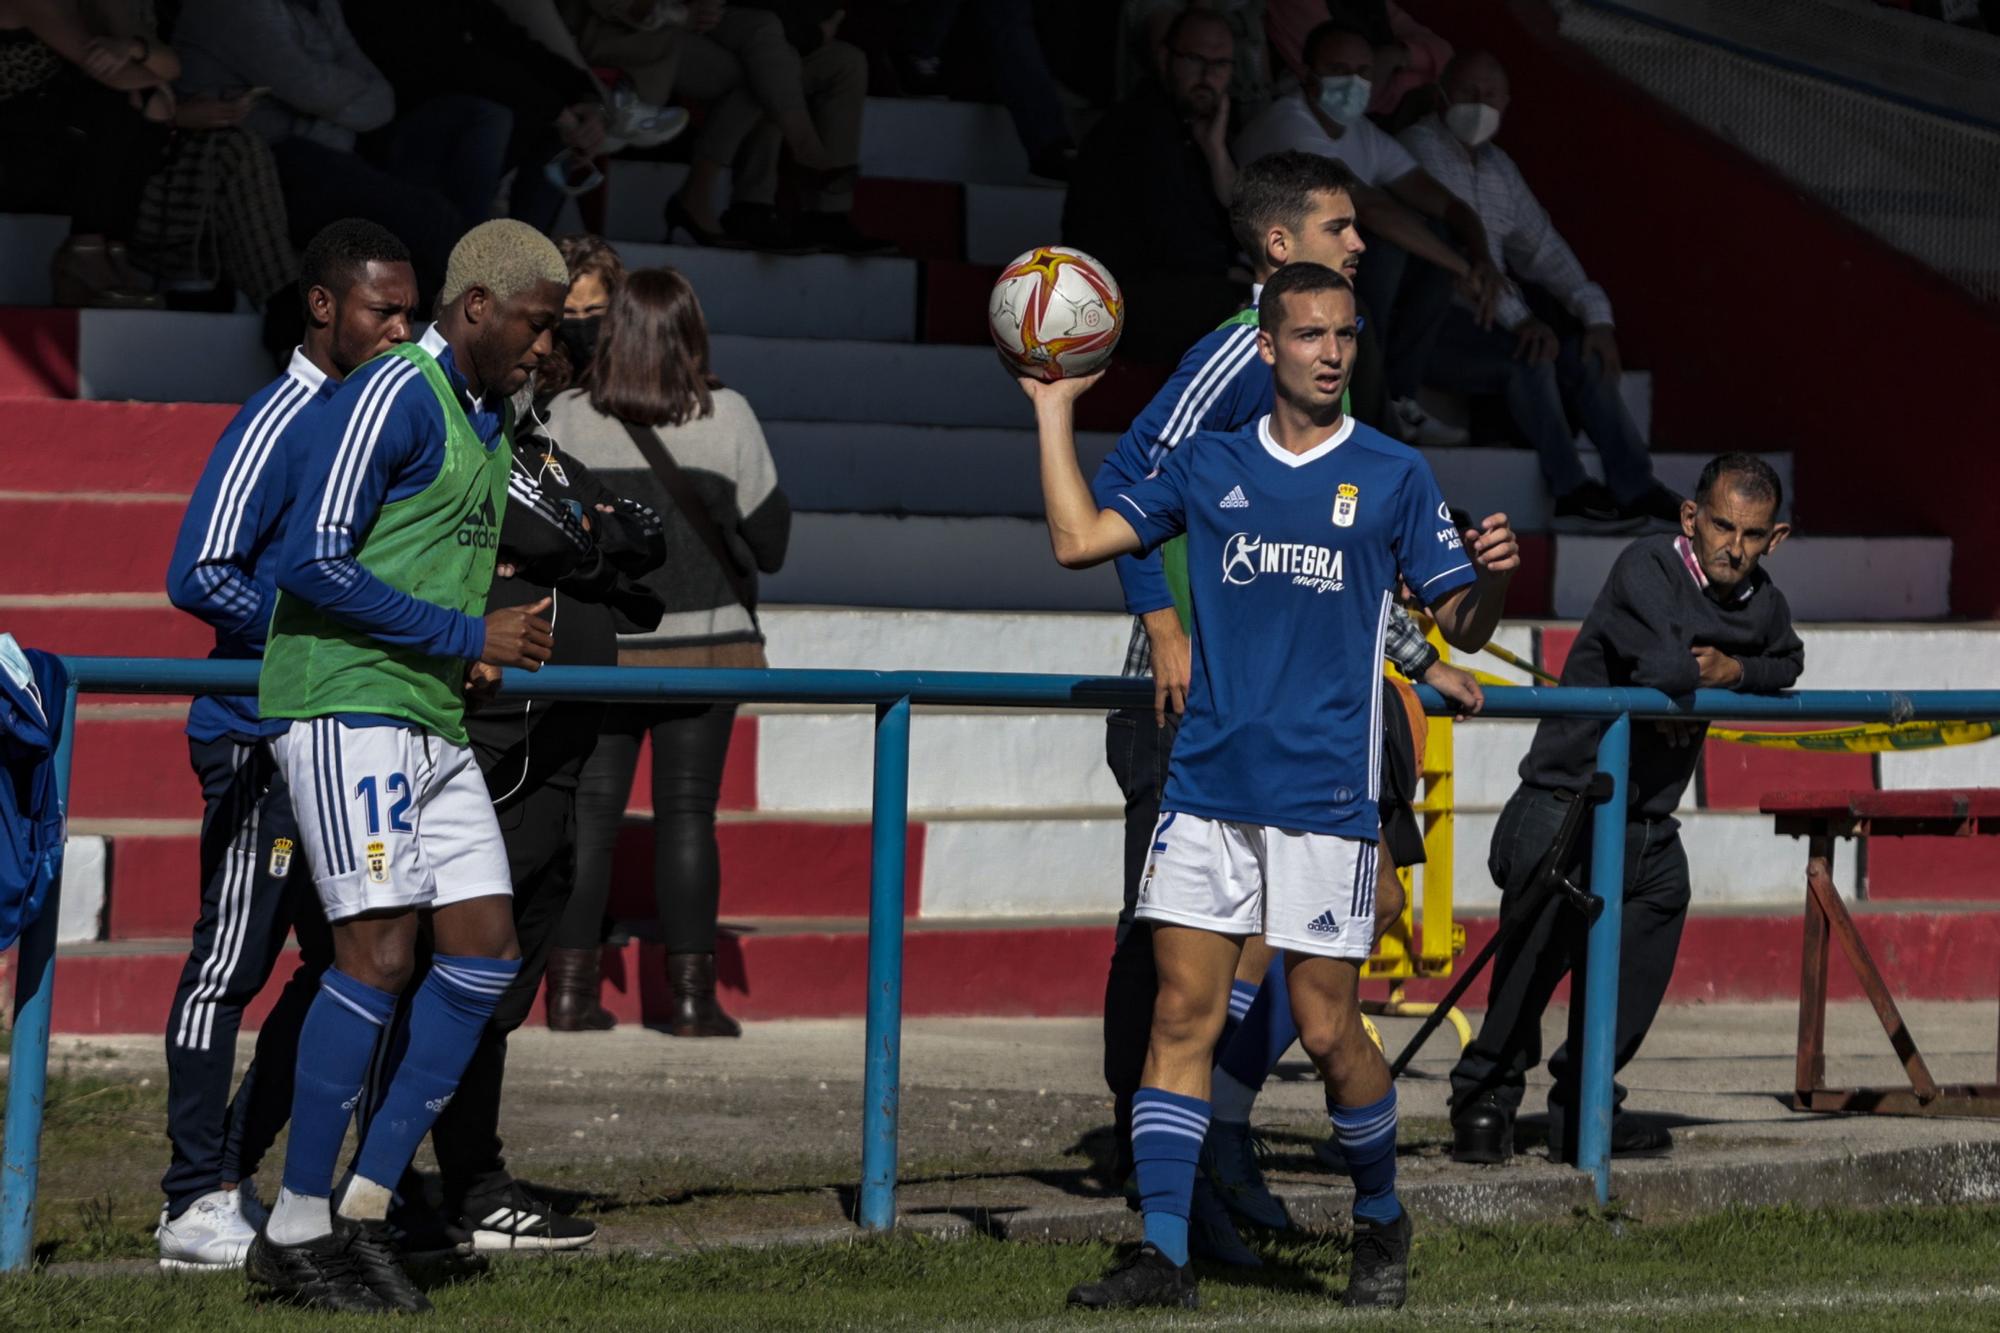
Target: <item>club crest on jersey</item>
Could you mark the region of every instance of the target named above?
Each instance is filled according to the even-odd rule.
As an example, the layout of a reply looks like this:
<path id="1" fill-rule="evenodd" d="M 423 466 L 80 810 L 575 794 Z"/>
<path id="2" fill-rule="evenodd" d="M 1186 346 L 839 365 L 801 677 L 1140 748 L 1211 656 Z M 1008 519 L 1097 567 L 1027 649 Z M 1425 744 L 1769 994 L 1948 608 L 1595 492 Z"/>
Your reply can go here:
<path id="1" fill-rule="evenodd" d="M 295 848 L 294 840 L 284 837 L 274 839 L 268 864 L 268 872 L 271 878 L 284 879 L 288 874 Z"/>
<path id="2" fill-rule="evenodd" d="M 1332 510 L 1332 523 L 1337 526 L 1351 527 L 1354 523 L 1358 506 L 1359 488 L 1352 483 L 1343 483 L 1338 486 Z"/>
<path id="3" fill-rule="evenodd" d="M 570 484 L 562 465 L 551 453 L 545 459 L 544 468 L 559 486 L 567 488 Z"/>
<path id="4" fill-rule="evenodd" d="M 380 841 L 370 841 L 365 848 L 369 879 L 376 884 L 388 884 L 388 863 L 385 844 Z"/>

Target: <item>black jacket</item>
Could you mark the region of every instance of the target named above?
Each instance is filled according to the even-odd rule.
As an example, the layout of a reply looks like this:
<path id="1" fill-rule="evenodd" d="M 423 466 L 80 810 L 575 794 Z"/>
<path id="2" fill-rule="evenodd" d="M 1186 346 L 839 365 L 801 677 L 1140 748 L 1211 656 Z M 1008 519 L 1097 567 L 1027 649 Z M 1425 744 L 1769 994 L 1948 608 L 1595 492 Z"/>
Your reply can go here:
<path id="1" fill-rule="evenodd" d="M 1793 628 L 1787 601 L 1761 568 L 1724 600 L 1719 601 L 1698 583 L 1671 535 L 1635 539 L 1621 554 L 1577 636 L 1561 676 L 1562 686 L 1638 686 L 1683 695 L 1696 689 L 1700 673 L 1691 649 L 1710 645 L 1740 660 L 1745 674 L 1736 689 L 1749 694 L 1791 688 L 1803 671 L 1803 645 Z M 1637 818 L 1671 817 L 1698 765 L 1704 739 L 1677 746 L 1654 722 L 1634 721 L 1631 741 L 1628 812 Z M 1595 768 L 1596 749 L 1605 724 L 1597 720 L 1550 718 L 1541 721 L 1518 774 L 1528 786 L 1580 792 Z"/>

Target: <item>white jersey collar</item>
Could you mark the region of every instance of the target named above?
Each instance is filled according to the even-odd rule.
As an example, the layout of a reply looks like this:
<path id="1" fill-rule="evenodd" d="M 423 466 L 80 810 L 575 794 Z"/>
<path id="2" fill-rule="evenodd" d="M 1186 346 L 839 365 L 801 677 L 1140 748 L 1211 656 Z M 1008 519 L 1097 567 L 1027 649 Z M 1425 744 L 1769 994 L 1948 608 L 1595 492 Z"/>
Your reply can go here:
<path id="1" fill-rule="evenodd" d="M 1343 444 L 1351 436 L 1356 419 L 1344 415 L 1341 426 L 1325 441 L 1302 454 L 1294 454 L 1280 446 L 1274 439 L 1270 430 L 1270 415 L 1259 419 L 1257 427 L 1258 438 L 1266 452 L 1273 458 L 1291 468 L 1303 467 L 1325 456 Z"/>
<path id="2" fill-rule="evenodd" d="M 309 359 L 302 346 L 295 347 L 286 369 L 289 376 L 298 381 L 312 393 L 316 394 L 331 378 Z"/>

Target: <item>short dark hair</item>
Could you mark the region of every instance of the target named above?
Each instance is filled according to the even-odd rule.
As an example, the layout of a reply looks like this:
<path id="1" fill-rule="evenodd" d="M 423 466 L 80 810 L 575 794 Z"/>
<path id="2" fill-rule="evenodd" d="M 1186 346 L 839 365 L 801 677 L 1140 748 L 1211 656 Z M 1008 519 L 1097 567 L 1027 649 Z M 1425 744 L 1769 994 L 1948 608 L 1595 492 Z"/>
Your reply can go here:
<path id="1" fill-rule="evenodd" d="M 1359 181 L 1350 168 L 1339 159 L 1300 150 L 1286 150 L 1261 156 L 1239 170 L 1231 199 L 1231 225 L 1237 239 L 1255 263 L 1262 262 L 1265 232 L 1276 224 L 1296 232 L 1304 227 L 1315 193 L 1354 193 Z"/>
<path id="2" fill-rule="evenodd" d="M 1292 292 L 1308 294 L 1331 291 L 1352 291 L 1351 285 L 1343 275 L 1331 268 L 1313 262 L 1296 262 L 1283 265 L 1263 287 L 1258 304 L 1259 329 L 1276 329 L 1283 316 L 1282 298 Z"/>
<path id="3" fill-rule="evenodd" d="M 582 382 L 594 408 L 621 421 L 645 426 L 678 425 L 713 413 L 712 391 L 723 386 L 709 368 L 709 334 L 698 297 L 685 276 L 670 267 L 631 271 L 613 297 L 602 324 L 598 344 Z"/>
<path id="4" fill-rule="evenodd" d="M 1319 24 L 1309 31 L 1304 41 L 1301 51 L 1302 61 L 1309 67 L 1313 65 L 1316 55 L 1323 44 L 1336 38 L 1350 36 L 1355 37 L 1372 46 L 1366 35 L 1338 20 L 1329 20 Z"/>
<path id="5" fill-rule="evenodd" d="M 1731 490 L 1751 501 L 1767 501 L 1772 505 L 1774 516 L 1783 507 L 1783 483 L 1777 472 L 1762 457 L 1742 452 L 1729 452 L 1715 457 L 1706 464 L 1698 479 L 1695 495 L 1696 503 L 1705 503 L 1719 484 L 1726 479 Z"/>
<path id="6" fill-rule="evenodd" d="M 1235 34 L 1227 19 L 1215 11 L 1190 4 L 1175 13 L 1162 33 L 1161 42 L 1170 52 L 1190 25 L 1208 24 L 1218 27 L 1234 40 Z"/>
<path id="7" fill-rule="evenodd" d="M 410 253 L 402 241 L 385 227 L 365 219 L 349 217 L 330 223 L 311 238 L 301 254 L 299 289 L 302 301 L 316 285 L 338 294 L 350 285 L 370 263 L 411 263 Z"/>

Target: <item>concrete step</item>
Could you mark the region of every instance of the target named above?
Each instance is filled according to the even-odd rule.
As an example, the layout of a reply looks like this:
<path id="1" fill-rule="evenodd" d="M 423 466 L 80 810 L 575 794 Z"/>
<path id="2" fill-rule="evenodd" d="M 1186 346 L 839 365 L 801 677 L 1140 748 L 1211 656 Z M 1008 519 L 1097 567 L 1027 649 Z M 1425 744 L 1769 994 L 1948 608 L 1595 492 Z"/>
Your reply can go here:
<path id="1" fill-rule="evenodd" d="M 866 103 L 860 168 L 863 176 L 1012 185 L 1028 184 L 1026 156 L 1005 110 L 997 105 L 913 99 L 871 98 Z"/>
<path id="2" fill-rule="evenodd" d="M 1904 621 L 1938 619 L 1950 614 L 1951 539 L 1942 537 L 1848 537 L 1812 535 L 1794 538 L 1769 557 L 1766 565 L 1798 620 Z M 1564 536 L 1557 542 L 1551 610 L 1559 617 L 1582 617 L 1590 608 L 1629 537 Z"/>
<path id="3" fill-rule="evenodd" d="M 185 506 L 182 498 L 159 494 L 94 495 L 0 491 L 0 531 L 5 533 L 11 556 L 6 562 L 5 586 L 10 595 L 146 591 L 163 588 L 173 545 Z"/>
<path id="4" fill-rule="evenodd" d="M 915 337 L 918 311 L 919 263 L 905 258 L 857 258 L 829 255 L 778 256 L 709 247 L 620 242 L 619 249 L 627 268 L 672 267 L 681 271 L 695 288 L 712 331 L 721 334 L 909 343 Z"/>
<path id="5" fill-rule="evenodd" d="M 215 442 L 236 411 L 235 404 L 90 402 L 53 398 L 11 400 L 5 405 L 12 433 L 28 446 L 15 449 L 3 489 L 29 493 L 156 492 L 185 498 L 191 492 Z"/>

